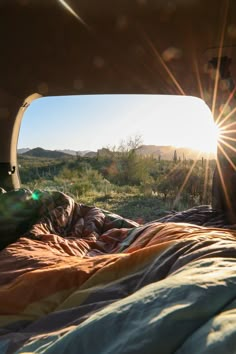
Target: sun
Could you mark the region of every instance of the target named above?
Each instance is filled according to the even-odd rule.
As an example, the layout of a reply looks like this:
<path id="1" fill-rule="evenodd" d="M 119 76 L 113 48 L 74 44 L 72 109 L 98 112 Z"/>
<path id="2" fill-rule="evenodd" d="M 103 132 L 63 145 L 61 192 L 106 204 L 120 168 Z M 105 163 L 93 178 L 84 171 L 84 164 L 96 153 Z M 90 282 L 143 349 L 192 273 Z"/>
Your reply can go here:
<path id="1" fill-rule="evenodd" d="M 211 153 L 216 154 L 217 152 L 218 139 L 219 139 L 221 132 L 221 131 L 218 125 L 212 120 L 213 121 L 208 123 L 210 124 L 206 124 L 204 128 L 204 133 L 200 128 L 199 135 L 200 139 L 198 139 L 195 141 L 193 141 L 193 143 L 199 151 L 201 151 L 207 153 Z"/>
<path id="2" fill-rule="evenodd" d="M 217 149 L 217 144 L 220 134 L 220 129 L 218 125 L 214 122 L 213 116 L 210 109 L 204 101 L 200 99 L 191 97 L 186 97 L 184 104 L 184 108 L 180 114 L 178 114 L 178 122 L 176 118 L 177 125 L 172 125 L 173 129 L 169 130 L 168 134 L 170 135 L 173 140 L 174 145 L 177 147 L 185 147 L 191 149 L 197 150 L 200 152 L 212 154 L 216 155 Z M 174 115 L 174 111 L 172 114 Z"/>

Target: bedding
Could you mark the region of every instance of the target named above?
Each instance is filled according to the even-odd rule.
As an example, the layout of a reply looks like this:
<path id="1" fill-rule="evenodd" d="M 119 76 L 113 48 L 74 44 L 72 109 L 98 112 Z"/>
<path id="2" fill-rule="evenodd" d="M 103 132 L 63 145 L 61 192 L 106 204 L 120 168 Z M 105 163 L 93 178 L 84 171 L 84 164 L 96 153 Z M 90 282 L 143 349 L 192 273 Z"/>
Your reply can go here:
<path id="1" fill-rule="evenodd" d="M 2 248 L 0 255 L 0 353 L 161 353 L 236 353 L 236 232 L 233 225 L 228 225 L 223 215 L 219 215 L 208 207 L 200 207 L 184 213 L 176 213 L 143 225 L 101 209 L 76 203 L 72 198 L 62 193 L 21 190 L 12 194 L 4 193 L 0 195 Z"/>

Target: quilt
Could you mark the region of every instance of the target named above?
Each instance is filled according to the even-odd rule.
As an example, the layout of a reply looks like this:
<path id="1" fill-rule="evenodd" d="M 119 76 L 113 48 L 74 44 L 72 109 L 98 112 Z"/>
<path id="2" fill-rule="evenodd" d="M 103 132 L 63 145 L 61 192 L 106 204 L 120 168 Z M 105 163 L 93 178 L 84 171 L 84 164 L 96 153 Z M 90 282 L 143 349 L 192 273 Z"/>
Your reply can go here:
<path id="1" fill-rule="evenodd" d="M 16 193 L 4 193 L 0 196 L 1 214 L 0 233 L 2 240 L 0 255 L 0 353 L 162 353 L 236 353 L 236 232 L 233 226 L 215 227 L 222 218 L 208 207 L 201 207 L 190 215 L 200 215 L 201 224 L 183 222 L 184 218 L 179 213 L 142 225 L 101 209 L 76 203 L 72 198 L 62 193 L 21 190 Z"/>

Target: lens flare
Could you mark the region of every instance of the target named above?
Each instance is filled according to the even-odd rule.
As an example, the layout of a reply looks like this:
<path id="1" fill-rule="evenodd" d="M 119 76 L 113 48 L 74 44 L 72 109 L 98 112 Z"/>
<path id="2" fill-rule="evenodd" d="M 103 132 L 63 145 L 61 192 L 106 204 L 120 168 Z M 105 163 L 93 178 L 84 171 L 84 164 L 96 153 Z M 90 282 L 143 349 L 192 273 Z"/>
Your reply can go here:
<path id="1" fill-rule="evenodd" d="M 89 27 L 83 19 L 65 2 L 67 1 L 62 0 L 58 0 L 66 10 L 72 14 L 76 19 L 88 29 L 89 29 Z"/>
<path id="2" fill-rule="evenodd" d="M 34 201 L 38 201 L 40 199 L 40 195 L 39 191 L 35 191 L 31 194 L 33 195 L 31 196 Z"/>

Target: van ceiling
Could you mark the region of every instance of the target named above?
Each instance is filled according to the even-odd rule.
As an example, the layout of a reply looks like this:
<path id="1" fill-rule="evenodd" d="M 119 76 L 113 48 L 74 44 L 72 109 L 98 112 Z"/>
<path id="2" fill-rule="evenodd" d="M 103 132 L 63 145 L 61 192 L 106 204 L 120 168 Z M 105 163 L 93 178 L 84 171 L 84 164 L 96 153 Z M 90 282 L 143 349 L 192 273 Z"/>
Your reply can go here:
<path id="1" fill-rule="evenodd" d="M 35 92 L 45 95 L 83 94 L 92 93 L 147 93 L 184 94 L 200 96 L 199 82 L 197 75 L 199 71 L 203 88 L 209 88 L 209 78 L 204 71 L 205 54 L 208 49 L 219 47 L 225 15 L 227 12 L 227 22 L 225 27 L 224 46 L 236 47 L 236 2 L 221 0 L 110 0 L 66 0 L 17 0 L 1 0 L 0 6 L 1 16 L 0 28 L 1 46 L 1 91 L 20 98 L 24 98 Z"/>

